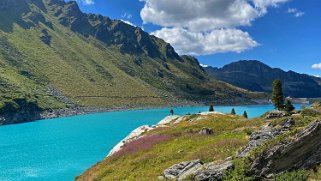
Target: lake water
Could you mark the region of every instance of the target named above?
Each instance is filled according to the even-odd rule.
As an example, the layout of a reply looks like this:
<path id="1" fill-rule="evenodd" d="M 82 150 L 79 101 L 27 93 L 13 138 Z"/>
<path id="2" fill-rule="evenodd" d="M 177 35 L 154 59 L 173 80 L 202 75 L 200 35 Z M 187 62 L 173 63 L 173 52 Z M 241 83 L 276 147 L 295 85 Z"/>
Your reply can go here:
<path id="1" fill-rule="evenodd" d="M 105 157 L 115 144 L 125 137 L 134 129 L 142 125 L 152 125 L 156 124 L 162 119 L 169 114 L 169 107 L 162 109 L 157 109 L 130 111 L 114 112 L 85 115 L 34 122 L 23 124 L 4 126 L 0 127 L 0 181 L 65 181 L 72 180 L 78 175 Z M 273 105 L 256 105 L 254 106 L 234 106 L 237 114 L 241 115 L 245 109 L 250 117 L 256 117 L 261 115 L 267 111 L 273 110 Z M 207 111 L 209 107 L 184 107 L 180 108 L 174 108 L 175 114 L 180 115 L 197 113 L 200 111 Z M 215 111 L 230 113 L 232 106 L 216 106 Z M 298 108 L 302 105 L 294 105 Z"/>

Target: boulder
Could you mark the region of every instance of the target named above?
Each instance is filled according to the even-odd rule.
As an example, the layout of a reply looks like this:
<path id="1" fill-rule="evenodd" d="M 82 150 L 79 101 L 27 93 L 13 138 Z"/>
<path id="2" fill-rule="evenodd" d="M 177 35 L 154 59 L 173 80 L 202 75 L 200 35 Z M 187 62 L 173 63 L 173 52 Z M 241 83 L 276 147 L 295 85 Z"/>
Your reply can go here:
<path id="1" fill-rule="evenodd" d="M 206 165 L 205 163 L 204 168 L 204 169 L 197 171 L 194 175 L 195 180 L 198 181 L 219 181 L 223 179 L 224 173 L 228 170 L 232 169 L 234 167 L 234 163 L 232 160 L 228 160 L 221 164 L 218 164 L 210 163 Z"/>
<path id="2" fill-rule="evenodd" d="M 204 128 L 206 127 L 202 128 L 199 132 L 200 135 L 212 135 L 214 133 L 212 129 L 208 128 Z"/>
<path id="3" fill-rule="evenodd" d="M 273 112 L 269 112 L 265 117 L 265 119 L 274 119 L 284 117 L 286 114 L 286 112 L 282 111 L 271 111 Z"/>
<path id="4" fill-rule="evenodd" d="M 167 179 L 178 179 L 184 175 L 186 176 L 188 175 L 186 174 L 191 172 L 191 170 L 195 170 L 201 167 L 202 166 L 202 162 L 199 160 L 194 160 L 192 161 L 187 161 L 176 164 L 172 166 L 164 171 L 164 177 Z"/>

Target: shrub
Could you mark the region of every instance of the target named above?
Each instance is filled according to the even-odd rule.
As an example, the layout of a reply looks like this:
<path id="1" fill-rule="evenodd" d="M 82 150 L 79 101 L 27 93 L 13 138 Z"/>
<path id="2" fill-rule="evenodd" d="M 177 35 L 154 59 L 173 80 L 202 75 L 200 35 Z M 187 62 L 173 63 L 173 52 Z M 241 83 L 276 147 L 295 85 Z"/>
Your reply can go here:
<path id="1" fill-rule="evenodd" d="M 304 181 L 308 180 L 309 173 L 308 175 L 307 171 L 303 170 L 299 170 L 299 171 L 290 172 L 286 172 L 282 174 L 275 178 L 276 181 Z"/>
<path id="2" fill-rule="evenodd" d="M 302 116 L 308 116 L 315 117 L 321 115 L 321 112 L 318 111 L 312 108 L 308 107 L 304 108 L 301 112 Z"/>

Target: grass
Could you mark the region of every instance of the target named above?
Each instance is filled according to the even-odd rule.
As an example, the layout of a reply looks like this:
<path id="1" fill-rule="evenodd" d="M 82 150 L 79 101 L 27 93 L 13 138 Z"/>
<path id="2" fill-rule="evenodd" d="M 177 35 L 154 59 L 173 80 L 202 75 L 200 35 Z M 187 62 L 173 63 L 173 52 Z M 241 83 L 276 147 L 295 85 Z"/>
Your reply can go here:
<path id="1" fill-rule="evenodd" d="M 287 142 L 293 139 L 295 135 L 304 129 L 314 121 L 321 118 L 319 116 L 293 115 L 292 117 L 295 123 L 290 129 L 290 131 L 282 135 L 278 136 L 259 147 L 251 151 L 247 157 L 241 158 L 235 157 L 236 153 L 247 145 L 249 136 L 253 131 L 257 131 L 266 121 L 262 117 L 251 119 L 247 119 L 233 115 L 213 115 L 203 116 L 196 114 L 185 116 L 182 122 L 173 124 L 173 122 L 164 127 L 159 127 L 148 132 L 144 133 L 143 137 L 124 146 L 122 151 L 98 163 L 76 179 L 80 181 L 87 180 L 155 180 L 161 175 L 163 171 L 173 165 L 183 161 L 199 159 L 204 163 L 213 162 L 221 162 L 231 156 L 234 158 L 235 168 L 224 175 L 224 180 L 232 181 L 249 180 L 247 181 L 257 180 L 253 173 L 249 172 L 251 163 L 256 157 L 264 153 L 270 148 L 282 142 Z M 297 180 L 308 180 L 313 181 L 320 180 L 321 176 L 321 167 L 318 166 L 311 170 L 300 170 L 282 173 L 274 179 L 278 181 Z M 270 120 L 273 127 L 278 128 L 291 116 Z M 211 135 L 201 135 L 197 133 L 204 127 L 211 129 L 215 132 Z"/>
<path id="2" fill-rule="evenodd" d="M 245 129 L 254 130 L 263 124 L 263 121 L 259 119 L 253 119 L 249 120 L 236 116 L 232 116 L 214 115 L 205 117 L 197 121 L 190 122 L 190 118 L 195 118 L 195 115 L 192 115 L 184 121 L 173 126 L 164 128 L 158 128 L 146 133 L 145 137 L 124 146 L 124 150 L 120 154 L 116 154 L 99 163 L 80 177 L 77 180 L 135 180 L 144 178 L 146 180 L 156 180 L 157 176 L 161 175 L 163 170 L 176 163 L 188 160 L 200 159 L 204 162 L 221 161 L 230 156 L 232 156 L 242 147 L 246 145 L 248 136 Z M 214 135 L 199 135 L 198 131 L 204 127 L 210 128 L 214 130 Z M 164 137 L 167 137 L 160 142 L 154 142 L 155 138 Z M 141 146 L 142 142 L 148 143 L 148 146 Z M 139 151 L 135 148 L 142 147 L 143 149 Z M 135 150 L 134 152 L 127 150 Z"/>

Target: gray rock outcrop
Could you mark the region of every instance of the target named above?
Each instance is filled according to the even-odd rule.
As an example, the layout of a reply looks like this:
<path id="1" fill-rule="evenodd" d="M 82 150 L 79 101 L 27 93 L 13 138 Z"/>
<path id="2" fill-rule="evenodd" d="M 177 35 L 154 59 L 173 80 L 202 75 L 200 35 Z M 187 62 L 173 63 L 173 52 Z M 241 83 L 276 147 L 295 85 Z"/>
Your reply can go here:
<path id="1" fill-rule="evenodd" d="M 226 171 L 233 168 L 234 164 L 231 158 L 228 158 L 227 160 L 220 164 L 219 164 L 212 162 L 204 164 L 198 160 L 189 161 L 183 162 L 176 164 L 169 168 L 164 171 L 164 178 L 172 180 L 185 180 L 188 178 L 193 178 L 193 180 L 200 181 L 219 181 L 223 179 L 224 173 Z"/>
<path id="2" fill-rule="evenodd" d="M 255 158 L 251 164 L 251 169 L 249 172 L 260 178 L 270 178 L 283 172 L 292 170 L 313 168 L 321 164 L 321 121 L 316 121 L 296 135 L 291 141 L 284 141 L 270 148 Z M 184 162 L 174 165 L 166 170 L 164 172 L 164 178 L 172 180 L 183 180 L 187 178 L 192 178 L 197 181 L 219 181 L 223 179 L 224 173 L 234 167 L 233 159 L 229 158 L 221 164 L 218 164 L 213 162 L 204 164 L 197 160 Z M 289 132 L 291 127 L 295 125 L 295 122 L 292 117 L 288 117 L 279 127 L 273 127 L 271 123 L 264 125 L 258 132 L 252 133 L 248 146 L 240 153 L 239 152 L 238 157 L 246 157 L 249 152 L 279 135 Z"/>
<path id="3" fill-rule="evenodd" d="M 317 165 L 321 164 L 321 121 L 315 121 L 315 122 L 298 134 L 297 134 L 293 140 L 286 143 L 281 143 L 271 148 L 259 156 L 254 160 L 252 164 L 251 169 L 257 176 L 264 177 L 270 177 L 275 174 L 281 173 L 285 171 L 300 169 L 305 169 L 312 168 Z"/>
<path id="4" fill-rule="evenodd" d="M 167 179 L 176 179 L 180 180 L 188 175 L 202 167 L 203 163 L 199 160 L 194 160 L 192 161 L 187 161 L 176 164 L 172 166 L 164 171 L 164 177 Z"/>
<path id="5" fill-rule="evenodd" d="M 200 181 L 219 181 L 223 179 L 224 173 L 228 170 L 232 169 L 234 167 L 234 163 L 232 160 L 228 160 L 221 164 L 217 164 L 213 163 L 205 164 L 204 165 L 202 170 L 198 170 L 194 175 L 195 180 Z"/>

